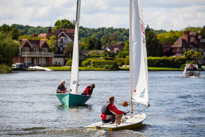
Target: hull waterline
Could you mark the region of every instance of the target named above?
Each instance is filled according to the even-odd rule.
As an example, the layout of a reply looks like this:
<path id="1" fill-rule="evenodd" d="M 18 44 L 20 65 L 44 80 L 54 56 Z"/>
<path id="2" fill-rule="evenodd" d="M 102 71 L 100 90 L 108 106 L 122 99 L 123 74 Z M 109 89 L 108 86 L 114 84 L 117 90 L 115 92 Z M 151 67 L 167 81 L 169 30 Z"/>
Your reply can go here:
<path id="1" fill-rule="evenodd" d="M 61 103 L 65 106 L 76 106 L 83 105 L 92 97 L 90 96 L 81 95 L 75 94 L 71 94 L 60 93 L 56 94 L 57 97 Z"/>

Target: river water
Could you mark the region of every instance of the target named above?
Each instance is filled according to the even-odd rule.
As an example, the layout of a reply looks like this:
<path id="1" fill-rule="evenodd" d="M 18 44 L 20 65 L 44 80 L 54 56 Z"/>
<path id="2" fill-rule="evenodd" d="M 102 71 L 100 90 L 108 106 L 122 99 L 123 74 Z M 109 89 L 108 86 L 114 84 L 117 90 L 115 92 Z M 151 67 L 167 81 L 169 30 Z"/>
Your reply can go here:
<path id="1" fill-rule="evenodd" d="M 86 125 L 100 121 L 100 111 L 103 104 L 111 95 L 115 96 L 115 103 L 118 108 L 124 111 L 129 111 L 130 107 L 122 107 L 121 103 L 125 100 L 129 101 L 129 71 L 80 71 L 80 81 L 79 92 L 81 93 L 85 87 L 91 83 L 95 83 L 96 87 L 93 93 L 92 98 L 88 101 L 86 106 L 67 108 L 62 106 L 55 95 L 56 89 L 62 79 L 66 80 L 66 84 L 69 88 L 70 75 L 70 71 L 54 71 L 48 72 L 39 71 L 35 72 L 18 72 L 10 74 L 0 74 L 0 136 L 9 137 L 61 137 L 74 137 L 91 136 L 95 137 L 99 136 L 106 137 L 132 137 L 137 136 L 141 137 L 156 136 L 176 137 L 187 136 L 205 136 L 205 72 L 201 72 L 201 78 L 184 78 L 181 71 L 149 71 L 149 98 L 151 106 L 145 110 L 147 117 L 144 123 L 144 127 L 137 130 L 125 130 L 112 132 L 108 132 L 95 130 L 89 130 L 82 128 Z M 134 108 L 135 114 L 143 108 L 136 106 Z"/>

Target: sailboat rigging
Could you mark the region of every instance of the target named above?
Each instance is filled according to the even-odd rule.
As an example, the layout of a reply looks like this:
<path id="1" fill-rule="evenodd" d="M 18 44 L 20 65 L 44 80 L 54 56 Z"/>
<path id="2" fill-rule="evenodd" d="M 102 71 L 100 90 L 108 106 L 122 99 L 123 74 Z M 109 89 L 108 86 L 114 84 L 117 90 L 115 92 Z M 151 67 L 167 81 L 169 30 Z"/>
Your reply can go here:
<path id="1" fill-rule="evenodd" d="M 129 39 L 129 52 L 130 74 L 130 104 L 131 108 L 130 109 L 131 115 L 129 116 L 124 116 L 121 121 L 120 125 L 105 123 L 100 122 L 85 126 L 85 128 L 98 129 L 109 131 L 116 130 L 129 129 L 136 128 L 141 126 L 146 117 L 146 113 L 141 113 L 134 115 L 133 114 L 133 108 L 134 102 L 138 104 L 143 104 L 141 105 L 149 106 L 148 97 L 148 76 L 147 59 L 146 46 L 144 28 L 143 18 L 142 17 L 141 0 L 130 0 L 130 18 Z"/>
<path id="2" fill-rule="evenodd" d="M 71 72 L 70 89 L 70 93 L 64 94 L 66 93 L 60 93 L 56 94 L 57 97 L 62 104 L 66 106 L 73 106 L 82 105 L 86 103 L 91 97 L 92 96 L 88 96 L 82 95 L 77 94 L 79 82 L 79 39 L 79 30 L 80 12 L 81 0 L 77 0 L 76 20 L 75 28 L 74 43 L 73 49 L 72 64 Z"/>

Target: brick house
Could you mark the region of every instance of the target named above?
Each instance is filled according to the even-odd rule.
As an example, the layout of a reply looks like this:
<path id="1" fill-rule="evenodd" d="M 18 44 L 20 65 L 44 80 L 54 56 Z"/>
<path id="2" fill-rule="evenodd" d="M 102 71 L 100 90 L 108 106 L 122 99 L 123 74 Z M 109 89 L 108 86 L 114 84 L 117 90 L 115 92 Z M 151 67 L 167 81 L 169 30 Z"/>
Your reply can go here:
<path id="1" fill-rule="evenodd" d="M 47 43 L 45 39 L 37 40 L 33 40 L 24 39 L 20 40 L 20 49 L 19 56 L 17 58 L 13 59 L 14 63 L 25 63 L 26 66 L 52 66 L 52 58 L 54 57 L 54 53 L 52 52 L 51 52 L 49 44 Z"/>
<path id="2" fill-rule="evenodd" d="M 174 55 L 172 45 L 166 42 L 164 42 L 163 44 L 162 42 L 163 51 L 165 56 L 173 56 Z"/>
<path id="3" fill-rule="evenodd" d="M 176 42 L 175 42 L 173 46 L 172 44 L 173 52 L 174 52 L 176 56 L 182 56 L 184 52 L 191 50 L 198 51 L 202 52 L 204 57 L 205 55 L 205 39 L 202 39 L 201 35 L 200 35 L 195 32 L 184 31 L 184 32 L 183 36 L 179 37 Z"/>
<path id="4" fill-rule="evenodd" d="M 39 34 L 39 37 L 50 39 L 49 38 L 54 35 L 56 36 L 56 51 L 53 58 L 52 59 L 52 64 L 56 66 L 61 66 L 65 64 L 65 57 L 64 50 L 66 46 L 67 43 L 70 43 L 74 41 L 74 29 L 68 29 L 70 28 L 64 29 L 57 29 L 53 32 L 52 33 L 52 29 L 51 27 L 48 28 L 48 32 L 46 33 Z"/>

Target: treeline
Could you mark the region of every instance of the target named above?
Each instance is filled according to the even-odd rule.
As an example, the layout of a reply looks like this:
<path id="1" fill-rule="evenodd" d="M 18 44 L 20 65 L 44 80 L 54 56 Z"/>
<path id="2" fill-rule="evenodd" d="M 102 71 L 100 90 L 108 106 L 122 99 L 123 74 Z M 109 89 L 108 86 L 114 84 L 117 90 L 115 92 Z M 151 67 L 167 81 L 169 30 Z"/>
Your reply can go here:
<path id="1" fill-rule="evenodd" d="M 105 46 L 115 44 L 118 42 L 124 43 L 124 51 L 121 51 L 116 54 L 109 52 L 105 51 L 102 56 L 105 58 L 126 58 L 129 54 L 129 30 L 124 28 L 103 28 L 105 27 L 94 29 L 96 28 L 87 28 L 80 26 L 80 46 L 81 50 L 104 50 Z M 47 33 L 49 27 L 42 27 L 38 26 L 36 27 L 25 25 L 14 24 L 10 26 L 6 24 L 0 25 L 0 64 L 5 64 L 11 66 L 12 62 L 12 58 L 18 55 L 20 43 L 19 44 L 18 39 L 25 38 L 33 39 L 30 35 L 34 34 Z M 175 31 L 155 30 L 147 26 L 145 30 L 146 38 L 147 54 L 148 56 L 157 57 L 164 56 L 163 45 L 164 43 L 173 44 L 179 37 L 183 35 L 184 30 L 194 31 L 202 35 L 203 38 L 205 38 L 205 27 L 189 27 L 184 29 L 180 31 Z M 57 20 L 54 25 L 53 30 L 61 28 L 74 28 L 76 22 L 67 20 L 66 18 L 62 20 Z M 69 59 L 72 55 L 72 44 L 68 44 L 64 51 Z M 57 39 L 53 36 L 47 41 L 51 46 L 53 51 L 55 52 L 55 39 Z M 88 55 L 90 57 L 94 57 L 98 56 L 98 52 L 94 51 Z M 166 56 L 170 56 L 173 54 L 169 54 Z M 39 39 L 41 38 L 36 38 Z"/>
<path id="2" fill-rule="evenodd" d="M 115 43 L 120 42 L 125 44 L 125 51 L 123 52 L 119 52 L 117 56 L 118 57 L 125 57 L 128 55 L 129 43 L 129 30 L 124 28 L 112 28 L 114 27 L 106 28 L 105 27 L 99 28 L 89 28 L 83 27 L 81 26 L 79 31 L 80 39 L 80 46 L 81 50 L 102 50 L 106 47 L 105 46 L 117 44 Z M 148 56 L 172 56 L 173 54 L 171 49 L 165 53 L 164 54 L 164 49 L 163 44 L 167 43 L 165 44 L 173 45 L 176 40 L 181 36 L 183 35 L 183 31 L 185 30 L 194 31 L 201 34 L 204 28 L 200 27 L 189 27 L 179 31 L 173 31 L 173 30 L 166 32 L 168 31 L 162 30 L 155 30 L 147 26 L 145 30 L 146 34 L 147 52 Z M 47 32 L 48 27 L 34 27 L 26 25 L 26 26 L 14 24 L 13 23 L 12 27 L 16 28 L 18 31 L 23 32 L 23 36 L 19 37 L 21 39 L 25 37 L 26 38 L 33 38 L 30 36 L 25 36 L 26 35 L 45 33 Z M 63 20 L 57 20 L 55 23 L 52 31 L 55 31 L 56 29 L 65 28 L 70 28 L 74 29 L 75 25 L 75 21 L 70 21 L 66 19 L 61 19 Z M 72 55 L 72 45 L 68 44 L 64 51 L 69 59 Z M 113 57 L 114 53 L 109 53 L 109 56 Z M 51 50 L 55 52 L 55 49 Z M 38 39 L 40 38 L 35 38 Z"/>
<path id="3" fill-rule="evenodd" d="M 123 65 L 129 65 L 129 57 L 125 58 L 115 58 L 115 60 L 98 59 L 96 58 L 89 58 L 85 60 L 80 63 L 80 66 L 85 67 L 89 69 L 100 68 L 100 69 L 109 70 L 117 70 Z M 185 57 L 148 57 L 147 59 L 149 68 L 150 67 L 161 67 L 166 68 L 164 67 L 173 68 L 179 68 L 183 69 L 184 67 L 185 62 L 186 64 L 187 58 Z M 72 62 L 70 59 L 68 62 L 67 60 L 66 66 L 71 66 Z"/>
<path id="4" fill-rule="evenodd" d="M 4 32 L 0 31 L 0 64 L 1 68 L 3 64 L 6 65 L 10 66 L 12 65 L 12 61 L 13 57 L 17 57 L 19 52 L 19 48 L 20 44 L 19 41 L 15 40 L 13 40 L 14 35 L 12 35 L 12 32 Z"/>
<path id="5" fill-rule="evenodd" d="M 26 25 L 25 25 L 14 24 L 10 26 L 14 28 L 17 30 L 21 31 L 22 33 L 22 35 L 31 35 L 35 33 L 35 34 L 46 33 L 47 33 L 48 29 L 48 27 L 44 27 L 38 26 L 37 27 Z"/>

